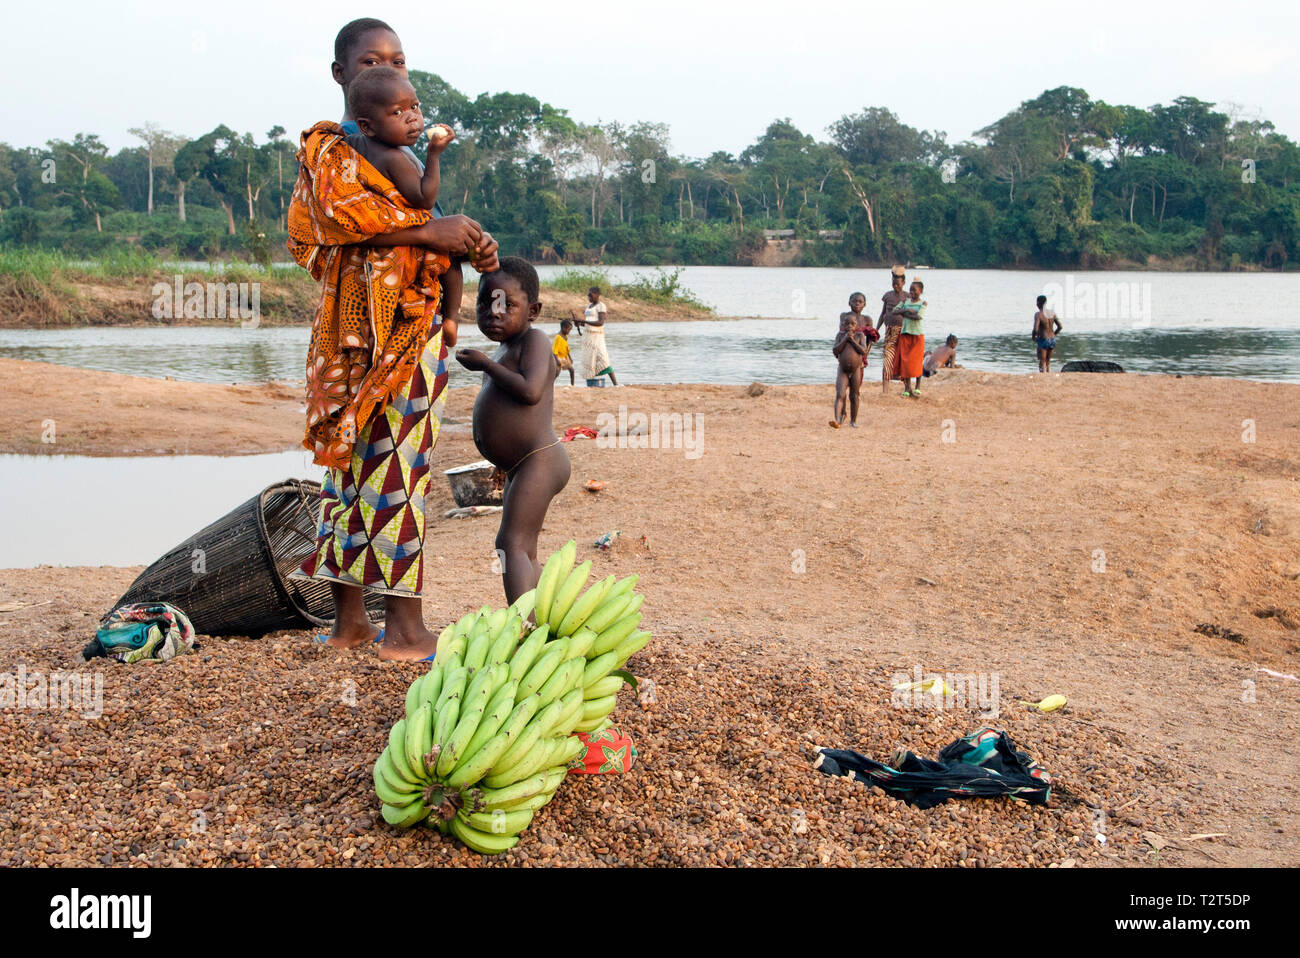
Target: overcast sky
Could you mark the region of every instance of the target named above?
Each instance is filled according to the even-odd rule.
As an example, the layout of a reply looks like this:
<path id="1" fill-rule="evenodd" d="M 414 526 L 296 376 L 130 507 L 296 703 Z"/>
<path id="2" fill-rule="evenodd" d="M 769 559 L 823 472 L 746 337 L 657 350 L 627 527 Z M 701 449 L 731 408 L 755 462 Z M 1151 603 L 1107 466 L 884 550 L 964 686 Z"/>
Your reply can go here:
<path id="1" fill-rule="evenodd" d="M 1297 93 L 1300 4 L 1295 0 L 1240 0 L 1232 4 L 1135 0 L 1061 4 L 985 2 L 830 3 L 655 2 L 495 2 L 446 5 L 447 15 L 435 18 L 433 3 L 237 0 L 204 3 L 67 0 L 54 6 L 30 1 L 8 5 L 1 37 L 5 92 L 0 109 L 0 141 L 26 146 L 83 132 L 96 132 L 112 149 L 135 144 L 126 129 L 150 121 L 193 138 L 221 123 L 263 137 L 277 123 L 295 134 L 318 120 L 339 118 L 342 99 L 329 74 L 334 34 L 356 15 L 384 18 L 399 32 L 411 67 L 436 72 L 465 93 L 525 91 L 585 122 L 646 120 L 670 124 L 674 152 L 699 157 L 719 149 L 738 154 L 774 119 L 788 116 L 803 130 L 825 140 L 828 123 L 867 106 L 887 106 L 913 127 L 945 131 L 955 143 L 1047 88 L 1072 84 L 1109 103 L 1144 106 L 1190 95 L 1265 116 L 1292 139 L 1300 139 L 1300 98 Z"/>

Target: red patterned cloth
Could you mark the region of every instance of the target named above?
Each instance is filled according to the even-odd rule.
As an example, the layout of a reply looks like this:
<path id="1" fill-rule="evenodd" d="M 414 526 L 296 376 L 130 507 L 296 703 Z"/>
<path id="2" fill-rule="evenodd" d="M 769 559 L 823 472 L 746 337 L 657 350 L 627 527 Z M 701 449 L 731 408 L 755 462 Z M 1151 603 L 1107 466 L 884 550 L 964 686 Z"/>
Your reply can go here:
<path id="1" fill-rule="evenodd" d="M 587 746 L 587 750 L 569 763 L 569 774 L 624 774 L 630 770 L 637 753 L 631 738 L 616 726 L 609 726 L 604 729 L 590 733 L 575 733 Z"/>

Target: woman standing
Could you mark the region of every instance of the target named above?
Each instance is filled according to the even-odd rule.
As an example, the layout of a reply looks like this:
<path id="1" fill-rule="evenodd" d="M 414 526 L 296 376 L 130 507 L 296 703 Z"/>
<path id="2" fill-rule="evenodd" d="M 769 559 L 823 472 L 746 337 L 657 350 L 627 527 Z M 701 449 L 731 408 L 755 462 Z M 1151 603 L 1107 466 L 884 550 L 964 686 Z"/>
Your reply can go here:
<path id="1" fill-rule="evenodd" d="M 618 386 L 607 351 L 605 340 L 606 304 L 600 300 L 601 292 L 599 287 L 592 286 L 588 292 L 589 305 L 584 312 L 584 318 L 574 321 L 588 330 L 584 338 L 582 369 L 587 386 L 595 386 L 601 376 L 608 375 L 612 384 Z"/>
<path id="2" fill-rule="evenodd" d="M 882 394 L 887 395 L 889 381 L 902 378 L 898 371 L 898 355 L 897 348 L 904 317 L 894 312 L 896 306 L 905 301 L 906 297 L 903 291 L 905 280 L 905 268 L 899 264 L 891 269 L 891 290 L 882 295 L 882 307 L 876 327 L 878 331 L 884 325 L 885 331 L 882 342 Z"/>
<path id="3" fill-rule="evenodd" d="M 422 611 L 424 511 L 430 456 L 439 431 L 438 407 L 447 379 L 447 341 L 435 310 L 440 292 L 437 281 L 419 291 L 396 278 L 404 259 L 466 255 L 481 273 L 497 268 L 496 243 L 475 221 L 463 216 L 414 216 L 382 201 L 383 183 L 371 183 L 368 165 L 350 165 L 347 152 L 338 148 L 339 135 L 304 137 L 299 181 L 289 213 L 290 251 L 322 284 L 322 300 L 314 320 L 307 367 L 308 446 L 327 471 L 321 488 L 319 530 L 315 548 L 295 574 L 329 581 L 335 612 L 332 634 L 322 640 L 335 647 L 354 648 L 379 639 L 365 611 L 364 591 L 385 595 L 385 624 L 379 656 L 384 659 L 423 659 L 435 653 L 437 636 L 424 623 Z M 381 64 L 405 71 L 405 59 L 398 36 L 381 21 L 361 20 L 347 24 L 336 38 L 333 74 L 344 91 L 359 71 Z"/>

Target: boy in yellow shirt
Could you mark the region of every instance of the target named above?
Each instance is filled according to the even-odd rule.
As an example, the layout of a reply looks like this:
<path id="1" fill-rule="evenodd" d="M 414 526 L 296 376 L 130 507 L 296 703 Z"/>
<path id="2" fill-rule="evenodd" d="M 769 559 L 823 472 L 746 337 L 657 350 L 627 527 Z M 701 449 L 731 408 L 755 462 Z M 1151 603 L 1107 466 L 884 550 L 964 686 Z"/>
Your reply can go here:
<path id="1" fill-rule="evenodd" d="M 570 374 L 571 386 L 575 385 L 575 374 L 567 337 L 573 325 L 570 320 L 566 319 L 561 322 L 559 333 L 554 337 L 552 350 L 558 365 L 556 375 L 567 369 Z"/>

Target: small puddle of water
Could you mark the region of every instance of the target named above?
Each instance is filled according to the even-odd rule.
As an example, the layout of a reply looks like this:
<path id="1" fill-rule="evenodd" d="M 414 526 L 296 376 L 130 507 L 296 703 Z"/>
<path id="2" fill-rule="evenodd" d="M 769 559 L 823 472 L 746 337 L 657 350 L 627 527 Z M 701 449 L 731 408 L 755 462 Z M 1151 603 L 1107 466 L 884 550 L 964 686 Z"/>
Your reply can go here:
<path id="1" fill-rule="evenodd" d="M 30 568 L 40 565 L 73 566 L 145 566 L 179 543 L 274 483 L 290 477 L 320 481 L 325 470 L 313 464 L 306 449 L 287 452 L 238 457 L 191 456 L 99 458 L 95 457 L 0 455 L 0 482 L 10 502 L 24 505 L 7 510 L 6 533 L 0 540 L 0 568 Z"/>

